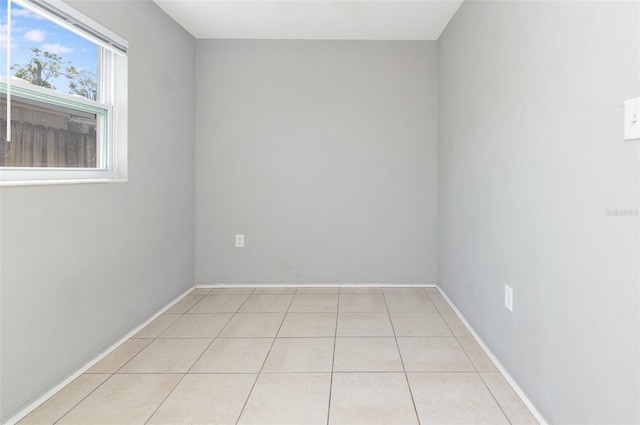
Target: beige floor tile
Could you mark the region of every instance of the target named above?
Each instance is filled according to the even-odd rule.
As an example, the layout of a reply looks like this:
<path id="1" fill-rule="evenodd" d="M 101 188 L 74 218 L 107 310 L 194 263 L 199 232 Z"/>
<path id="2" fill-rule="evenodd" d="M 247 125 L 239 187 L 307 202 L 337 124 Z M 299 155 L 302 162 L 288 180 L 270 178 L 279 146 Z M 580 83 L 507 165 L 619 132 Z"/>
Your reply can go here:
<path id="1" fill-rule="evenodd" d="M 452 334 L 447 325 L 439 313 L 392 313 L 390 314 L 394 330 L 396 336 L 451 336 Z"/>
<path id="2" fill-rule="evenodd" d="M 286 312 L 294 296 L 290 294 L 282 295 L 258 294 L 251 294 L 249 297 L 240 308 L 239 312 L 247 313 L 252 312 L 260 313 L 275 312 Z"/>
<path id="3" fill-rule="evenodd" d="M 458 336 L 471 336 L 471 334 L 464 324 L 458 317 L 455 312 L 451 311 L 445 312 L 440 313 L 445 321 L 453 334 L 453 335 Z"/>
<path id="4" fill-rule="evenodd" d="M 277 338 L 271 350 L 263 368 L 261 373 L 283 373 L 306 372 L 331 372 L 332 368 L 334 345 L 334 338 Z"/>
<path id="5" fill-rule="evenodd" d="M 284 317 L 285 313 L 243 313 L 241 314 L 236 314 L 227 324 L 224 329 L 220 332 L 219 337 L 275 337 Z"/>
<path id="6" fill-rule="evenodd" d="M 268 354 L 274 338 L 219 338 L 215 340 L 203 354 L 190 371 L 190 373 L 259 373 Z"/>
<path id="7" fill-rule="evenodd" d="M 343 287 L 339 288 L 340 290 L 340 294 L 344 294 L 377 295 L 382 295 L 382 288 L 377 287 L 352 286 L 354 287 Z"/>
<path id="8" fill-rule="evenodd" d="M 408 425 L 418 424 L 410 393 L 404 373 L 334 373 L 333 377 L 329 425 Z"/>
<path id="9" fill-rule="evenodd" d="M 154 340 L 151 339 L 129 339 L 100 361 L 95 365 L 89 369 L 86 373 L 108 373 L 114 373 L 130 360 L 149 344 Z"/>
<path id="10" fill-rule="evenodd" d="M 473 337 L 469 336 L 470 337 L 457 337 L 458 341 L 475 367 L 480 372 L 495 372 L 499 371 L 482 348 Z"/>
<path id="11" fill-rule="evenodd" d="M 439 337 L 431 338 L 427 337 L 405 338 L 400 337 L 397 339 L 400 350 L 406 371 L 427 372 L 473 372 L 476 370 L 454 337 Z"/>
<path id="12" fill-rule="evenodd" d="M 339 312 L 359 312 L 363 313 L 380 312 L 388 312 L 385 303 L 384 296 L 380 295 L 364 294 L 359 294 L 341 293 L 339 303 Z"/>
<path id="13" fill-rule="evenodd" d="M 482 378 L 495 398 L 512 425 L 538 425 L 538 422 L 519 397 L 507 382 L 501 373 L 480 373 Z"/>
<path id="14" fill-rule="evenodd" d="M 403 371 L 403 367 L 400 355 L 397 348 L 396 339 L 391 337 L 384 337 L 366 338 L 359 337 L 355 338 L 337 338 L 336 341 L 334 365 L 334 372 L 399 372 Z"/>
<path id="15" fill-rule="evenodd" d="M 204 298 L 204 295 L 186 295 L 180 300 L 166 311 L 165 314 L 182 314 L 186 312 L 203 298 Z"/>
<path id="16" fill-rule="evenodd" d="M 183 375 L 173 374 L 143 374 L 121 375 L 114 375 L 86 398 L 57 423 L 61 425 L 72 425 L 138 424 L 144 424 L 181 379 Z"/>
<path id="17" fill-rule="evenodd" d="M 186 373 L 210 344 L 212 339 L 156 339 L 143 350 L 122 368 L 117 372 L 122 374 L 135 373 Z"/>
<path id="18" fill-rule="evenodd" d="M 408 373 L 411 389 L 420 421 L 422 425 L 438 424 L 436 425 L 463 424 L 509 425 L 509 423 L 491 394 L 477 373 Z"/>
<path id="19" fill-rule="evenodd" d="M 299 287 L 296 292 L 296 295 L 319 295 L 340 294 L 340 287 L 317 287 L 319 288 L 311 287 Z"/>
<path id="20" fill-rule="evenodd" d="M 438 311 L 443 312 L 451 312 L 453 311 L 451 307 L 445 299 L 437 288 L 426 288 L 426 291 Z"/>
<path id="21" fill-rule="evenodd" d="M 277 337 L 331 337 L 335 336 L 336 328 L 336 313 L 287 313 Z"/>
<path id="22" fill-rule="evenodd" d="M 267 294 L 274 295 L 295 294 L 298 288 L 295 287 L 256 287 L 253 294 Z"/>
<path id="23" fill-rule="evenodd" d="M 154 414 L 147 424 L 152 425 L 218 424 L 235 424 L 247 399 L 256 378 L 255 374 L 220 374 L 210 375 L 190 374 L 185 377 Z"/>
<path id="24" fill-rule="evenodd" d="M 188 294 L 191 295 L 207 295 L 212 290 L 209 288 L 195 288 Z"/>
<path id="25" fill-rule="evenodd" d="M 233 288 L 212 288 L 210 294 L 211 295 L 249 295 L 254 291 L 254 287 L 235 287 Z"/>
<path id="26" fill-rule="evenodd" d="M 331 373 L 299 373 L 295 374 L 263 374 L 259 376 L 256 383 L 238 423 L 240 425 L 264 425 L 268 424 L 277 425 L 287 425 L 326 424 L 328 408 L 331 377 Z"/>
<path id="27" fill-rule="evenodd" d="M 425 292 L 430 296 L 430 298 L 441 296 L 440 297 L 442 296 L 438 288 L 434 287 L 428 287 L 424 288 Z"/>
<path id="28" fill-rule="evenodd" d="M 132 337 L 134 338 L 156 338 L 170 326 L 181 317 L 181 314 L 168 314 L 166 313 L 161 315 L 154 320 L 148 325 L 141 330 Z"/>
<path id="29" fill-rule="evenodd" d="M 235 313 L 250 295 L 221 295 L 217 294 L 211 295 L 212 294 L 206 296 L 190 309 L 187 313 Z"/>
<path id="30" fill-rule="evenodd" d="M 337 337 L 368 336 L 394 336 L 393 330 L 388 313 L 338 313 Z"/>
<path id="31" fill-rule="evenodd" d="M 53 424 L 57 421 L 105 381 L 109 378 L 110 375 L 98 374 L 87 375 L 85 374 L 77 378 L 62 389 L 20 421 L 16 425 L 49 425 Z"/>
<path id="32" fill-rule="evenodd" d="M 433 313 L 438 312 L 423 288 L 384 288 L 384 295 L 389 312 L 418 312 L 425 313 L 429 312 Z"/>
<path id="33" fill-rule="evenodd" d="M 288 312 L 336 312 L 338 307 L 338 294 L 318 295 L 302 295 L 296 294 L 289 308 Z"/>
<path id="34" fill-rule="evenodd" d="M 190 314 L 185 314 L 160 335 L 159 338 L 215 338 L 224 327 L 233 315 L 231 314 Z"/>

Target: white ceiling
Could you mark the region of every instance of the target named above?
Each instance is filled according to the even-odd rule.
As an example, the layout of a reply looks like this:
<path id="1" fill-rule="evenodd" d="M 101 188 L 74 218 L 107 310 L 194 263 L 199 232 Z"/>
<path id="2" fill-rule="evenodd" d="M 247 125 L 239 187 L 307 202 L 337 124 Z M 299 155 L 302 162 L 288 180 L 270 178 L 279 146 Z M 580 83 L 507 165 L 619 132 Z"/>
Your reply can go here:
<path id="1" fill-rule="evenodd" d="M 463 0 L 335 0 L 331 1 L 313 0 L 154 0 L 161 8 L 196 38 L 207 39 L 317 39 L 344 40 L 436 40 L 459 7 Z"/>

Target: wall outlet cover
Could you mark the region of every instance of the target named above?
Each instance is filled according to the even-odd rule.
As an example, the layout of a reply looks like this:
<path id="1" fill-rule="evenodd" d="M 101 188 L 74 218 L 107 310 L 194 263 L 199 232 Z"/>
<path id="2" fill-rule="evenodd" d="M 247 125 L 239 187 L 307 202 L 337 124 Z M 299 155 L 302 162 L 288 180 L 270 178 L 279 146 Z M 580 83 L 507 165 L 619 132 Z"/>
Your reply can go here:
<path id="1" fill-rule="evenodd" d="M 505 295 L 504 300 L 505 308 L 511 312 L 513 312 L 513 289 L 507 285 L 505 285 Z"/>

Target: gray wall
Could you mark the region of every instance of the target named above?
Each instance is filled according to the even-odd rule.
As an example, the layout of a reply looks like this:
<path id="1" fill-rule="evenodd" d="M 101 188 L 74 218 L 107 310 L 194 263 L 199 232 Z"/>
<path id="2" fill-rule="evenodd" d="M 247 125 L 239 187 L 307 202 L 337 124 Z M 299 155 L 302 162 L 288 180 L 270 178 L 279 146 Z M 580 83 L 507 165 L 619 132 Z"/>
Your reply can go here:
<path id="1" fill-rule="evenodd" d="M 623 100 L 639 96 L 639 2 L 464 2 L 439 41 L 439 282 L 491 349 L 554 424 L 639 423 L 639 324 L 638 217 L 605 216 L 606 209 L 637 209 L 639 204 L 639 142 L 623 142 Z M 514 313 L 503 308 L 503 287 L 506 283 L 514 288 Z"/>
<path id="2" fill-rule="evenodd" d="M 209 283 L 280 282 L 312 283 L 325 282 L 435 282 L 437 242 L 437 72 L 436 42 L 264 41 L 227 41 L 197 40 L 196 245 L 196 281 Z M 234 233 L 245 233 L 246 248 L 234 249 Z"/>
<path id="3" fill-rule="evenodd" d="M 6 188 L 1 191 L 2 260 L 1 269 L 2 382 L 1 417 L 5 418 L 43 391 L 51 387 L 193 284 L 194 278 L 194 82 L 195 40 L 151 2 L 80 2 L 71 5 L 129 40 L 129 184 L 94 184 Z"/>

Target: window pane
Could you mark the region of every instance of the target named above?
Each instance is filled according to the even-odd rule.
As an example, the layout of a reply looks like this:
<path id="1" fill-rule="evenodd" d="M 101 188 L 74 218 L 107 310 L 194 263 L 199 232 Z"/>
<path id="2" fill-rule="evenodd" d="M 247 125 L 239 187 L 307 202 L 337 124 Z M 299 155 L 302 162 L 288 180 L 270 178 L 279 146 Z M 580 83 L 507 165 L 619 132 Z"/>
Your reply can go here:
<path id="1" fill-rule="evenodd" d="M 98 45 L 52 22 L 38 14 L 13 3 L 12 7 L 11 42 L 11 74 L 34 85 L 66 93 L 82 96 L 97 101 L 97 85 Z"/>
<path id="2" fill-rule="evenodd" d="M 6 94 L 0 100 L 1 117 L 0 122 L 0 166 L 9 167 L 66 167 L 99 168 L 101 162 L 96 130 L 102 117 L 94 113 L 80 111 L 13 96 L 11 102 L 11 142 L 6 142 Z"/>

